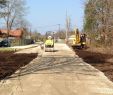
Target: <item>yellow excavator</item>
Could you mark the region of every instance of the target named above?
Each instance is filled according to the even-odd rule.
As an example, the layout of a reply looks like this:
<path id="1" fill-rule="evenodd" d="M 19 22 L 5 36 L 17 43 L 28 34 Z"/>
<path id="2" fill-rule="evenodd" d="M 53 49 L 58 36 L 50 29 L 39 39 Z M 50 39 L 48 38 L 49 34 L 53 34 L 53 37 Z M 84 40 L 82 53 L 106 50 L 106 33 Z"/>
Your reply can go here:
<path id="1" fill-rule="evenodd" d="M 77 47 L 81 46 L 80 39 L 80 34 L 78 29 L 75 29 L 74 33 L 75 31 L 75 37 L 72 42 L 72 47 Z"/>
<path id="2" fill-rule="evenodd" d="M 78 29 L 75 29 L 74 31 L 74 35 L 69 38 L 69 45 L 70 45 L 74 48 L 84 48 L 86 45 L 86 35 L 82 33 L 80 33 Z"/>

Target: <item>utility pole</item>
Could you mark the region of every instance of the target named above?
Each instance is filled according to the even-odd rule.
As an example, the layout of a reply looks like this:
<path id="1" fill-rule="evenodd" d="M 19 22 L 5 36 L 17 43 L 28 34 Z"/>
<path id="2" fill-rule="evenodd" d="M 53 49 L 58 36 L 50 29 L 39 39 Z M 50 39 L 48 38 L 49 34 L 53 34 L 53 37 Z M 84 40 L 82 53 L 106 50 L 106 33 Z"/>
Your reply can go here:
<path id="1" fill-rule="evenodd" d="M 70 18 L 71 17 L 67 16 L 67 10 L 66 13 L 66 42 L 68 42 L 68 38 L 70 29 Z"/>
<path id="2" fill-rule="evenodd" d="M 66 12 L 66 44 L 67 42 L 68 36 L 67 38 L 68 34 L 67 23 L 67 9 Z"/>
<path id="3" fill-rule="evenodd" d="M 54 47 L 55 39 L 55 33 L 53 31 L 53 45 Z"/>
<path id="4" fill-rule="evenodd" d="M 48 33 L 46 31 L 45 37 L 46 35 L 46 39 L 47 39 Z"/>
<path id="5" fill-rule="evenodd" d="M 30 40 L 31 38 L 31 28 L 29 29 L 30 31 Z"/>
<path id="6" fill-rule="evenodd" d="M 58 24 L 59 31 L 60 33 L 60 24 Z"/>

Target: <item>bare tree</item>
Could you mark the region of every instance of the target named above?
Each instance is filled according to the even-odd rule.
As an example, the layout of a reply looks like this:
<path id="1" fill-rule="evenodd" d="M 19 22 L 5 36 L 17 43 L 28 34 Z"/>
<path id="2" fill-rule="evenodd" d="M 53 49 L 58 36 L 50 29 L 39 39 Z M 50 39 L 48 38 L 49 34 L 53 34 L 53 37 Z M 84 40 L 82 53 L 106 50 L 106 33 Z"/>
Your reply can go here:
<path id="1" fill-rule="evenodd" d="M 113 16 L 113 0 L 88 0 L 85 5 L 85 15 L 84 30 L 87 31 L 90 35 L 90 37 L 94 39 L 96 38 L 100 38 L 101 45 L 102 44 L 106 45 L 109 44 L 113 44 L 111 43 L 113 38 L 112 33 L 113 35 L 112 31 L 113 33 L 113 20 L 112 22 Z"/>
<path id="2" fill-rule="evenodd" d="M 7 1 L 5 0 L 0 0 L 0 17 L 1 19 L 4 15 L 8 14 L 4 12 L 3 9 L 4 7 L 5 9 Z"/>
<path id="3" fill-rule="evenodd" d="M 25 0 L 7 0 L 7 2 L 6 6 L 3 11 L 6 13 L 9 13 L 6 15 L 4 15 L 4 19 L 6 24 L 6 29 L 7 27 L 8 33 L 13 27 L 14 25 L 15 27 L 15 22 L 16 22 L 18 18 L 19 20 L 21 16 L 21 19 L 25 14 L 25 8 L 26 10 L 25 4 Z"/>
<path id="4" fill-rule="evenodd" d="M 0 8 L 1 8 L 5 7 L 3 6 L 6 5 L 7 1 L 6 3 L 6 0 L 0 0 Z"/>
<path id="5" fill-rule="evenodd" d="M 61 31 L 57 31 L 55 34 L 56 39 L 57 38 L 64 39 L 66 38 L 65 31 L 66 30 L 59 30 Z M 69 35 L 69 32 L 68 33 Z"/>

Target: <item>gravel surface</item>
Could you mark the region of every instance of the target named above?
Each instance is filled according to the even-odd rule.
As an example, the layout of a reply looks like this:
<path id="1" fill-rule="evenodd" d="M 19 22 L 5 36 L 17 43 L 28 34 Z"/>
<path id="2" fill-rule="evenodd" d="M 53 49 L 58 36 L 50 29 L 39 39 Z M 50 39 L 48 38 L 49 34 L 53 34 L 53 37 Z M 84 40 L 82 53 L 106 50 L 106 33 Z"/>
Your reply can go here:
<path id="1" fill-rule="evenodd" d="M 56 44 L 55 47 L 56 52 L 41 52 L 37 54 L 30 54 L 30 52 L 34 52 L 36 49 L 39 50 L 38 48 L 30 50 L 28 49 L 24 51 L 24 53 L 23 55 L 21 51 L 19 54 L 15 54 L 11 53 L 10 55 L 5 56 L 9 58 L 7 60 L 7 58 L 3 59 L 4 57 L 1 58 L 4 62 L 9 62 L 9 59 L 11 60 L 10 64 L 12 64 L 14 65 L 10 65 L 8 68 L 16 67 L 15 72 L 17 69 L 17 72 L 11 76 L 10 76 L 6 79 L 1 81 L 0 90 L 1 94 L 0 95 L 36 95 L 38 92 L 38 95 L 113 95 L 113 87 L 112 82 L 108 80 L 109 79 L 105 77 L 103 73 L 96 69 L 92 66 L 83 61 L 81 57 L 76 56 L 75 52 L 74 52 L 64 44 Z M 84 54 L 83 51 L 79 51 L 79 54 L 83 55 Z M 87 54 L 83 56 L 86 57 L 87 57 L 88 52 Z M 91 57 L 87 58 L 90 59 L 91 59 Z M 103 62 L 102 59 L 101 62 Z M 3 66 L 4 65 L 0 66 L 3 67 Z M 6 69 L 5 69 L 6 71 L 8 70 Z"/>

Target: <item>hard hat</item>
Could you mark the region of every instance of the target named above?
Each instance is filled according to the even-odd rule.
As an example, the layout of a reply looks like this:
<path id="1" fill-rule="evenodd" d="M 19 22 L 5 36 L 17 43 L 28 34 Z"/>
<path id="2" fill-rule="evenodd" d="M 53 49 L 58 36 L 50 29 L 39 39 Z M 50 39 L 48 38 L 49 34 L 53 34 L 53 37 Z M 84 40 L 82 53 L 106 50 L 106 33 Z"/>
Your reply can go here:
<path id="1" fill-rule="evenodd" d="M 52 37 L 50 36 L 48 36 L 48 39 L 52 39 Z"/>

